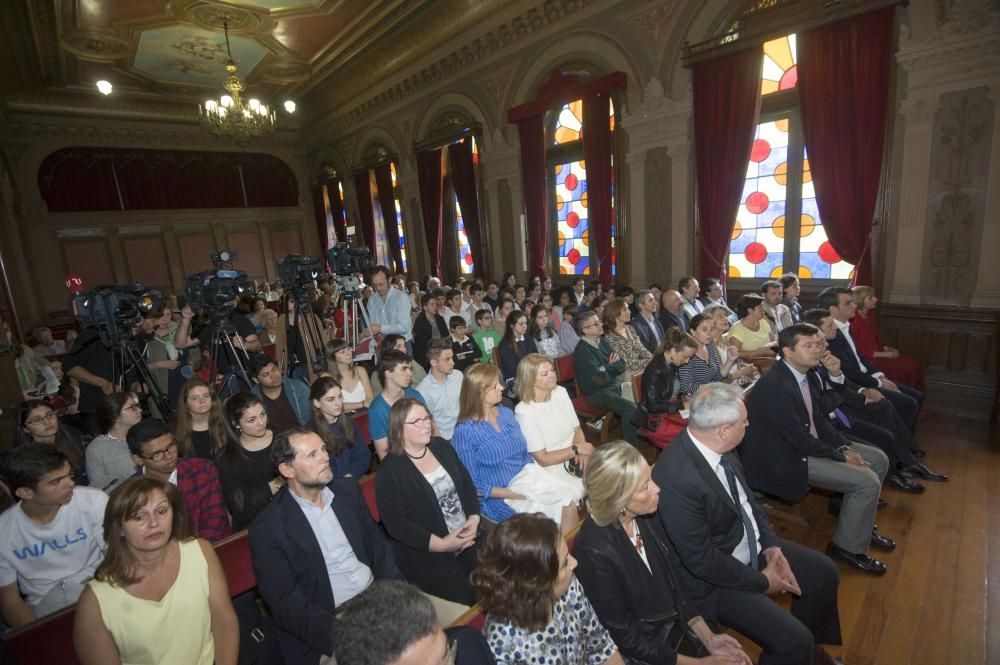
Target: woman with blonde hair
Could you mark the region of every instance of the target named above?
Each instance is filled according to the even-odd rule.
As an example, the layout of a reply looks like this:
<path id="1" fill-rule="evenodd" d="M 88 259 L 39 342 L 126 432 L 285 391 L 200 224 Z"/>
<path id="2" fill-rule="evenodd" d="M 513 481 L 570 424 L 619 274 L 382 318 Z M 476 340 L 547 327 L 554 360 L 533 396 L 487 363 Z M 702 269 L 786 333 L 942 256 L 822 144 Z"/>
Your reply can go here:
<path id="1" fill-rule="evenodd" d="M 348 341 L 344 339 L 335 339 L 328 342 L 325 346 L 326 371 L 332 378 L 336 380 L 342 389 L 343 405 L 345 410 L 350 412 L 369 407 L 375 396 L 370 380 L 366 371 L 357 367 L 354 361 L 354 352 Z"/>
<path id="2" fill-rule="evenodd" d="M 184 383 L 180 391 L 178 402 L 174 417 L 174 434 L 180 456 L 193 456 L 213 460 L 226 444 L 226 434 L 221 401 L 208 384 L 200 379 L 193 378 Z"/>
<path id="3" fill-rule="evenodd" d="M 526 441 L 512 412 L 502 404 L 504 389 L 498 369 L 494 365 L 477 364 L 467 370 L 460 393 L 460 409 L 451 444 L 471 476 L 479 496 L 483 516 L 495 522 L 500 522 L 519 512 L 542 512 L 569 530 L 578 522 L 578 513 L 573 496 L 552 483 L 551 476 L 535 463 L 528 452 Z"/>
<path id="4" fill-rule="evenodd" d="M 717 663 L 750 664 L 750 660 L 735 639 L 727 635 L 713 633 L 706 623 L 686 601 L 678 586 L 671 564 L 667 536 L 657 514 L 660 490 L 651 477 L 650 466 L 633 446 L 622 440 L 601 446 L 594 454 L 584 476 L 590 514 L 584 521 L 574 545 L 574 553 L 579 563 L 576 574 L 600 621 L 607 629 L 622 655 L 630 663 L 677 663 L 681 665 Z M 698 658 L 699 647 L 703 647 L 712 657 Z"/>
<path id="5" fill-rule="evenodd" d="M 76 610 L 73 636 L 76 652 L 83 665 L 127 665 L 131 663 L 182 663 L 194 665 L 236 665 L 239 647 L 239 625 L 231 602 L 225 573 L 211 544 L 193 536 L 180 491 L 174 485 L 139 476 L 122 483 L 109 497 L 104 519 L 105 557 L 80 597 Z"/>
<path id="6" fill-rule="evenodd" d="M 580 478 L 594 449 L 586 440 L 571 400 L 565 388 L 557 384 L 556 372 L 551 359 L 542 354 L 529 354 L 522 359 L 518 366 L 515 390 L 520 401 L 515 408 L 515 416 L 527 443 L 527 449 L 537 464 L 541 466 L 550 474 L 553 483 L 565 487 L 578 502 L 583 496 L 583 485 Z"/>
<path id="7" fill-rule="evenodd" d="M 882 371 L 893 381 L 907 385 L 924 393 L 924 369 L 917 358 L 902 356 L 898 350 L 883 344 L 880 338 L 877 318 L 874 313 L 879 301 L 872 286 L 855 286 L 852 290 L 852 298 L 857 307 L 856 314 L 850 319 L 850 333 L 859 354 L 868 357 L 877 368 Z"/>

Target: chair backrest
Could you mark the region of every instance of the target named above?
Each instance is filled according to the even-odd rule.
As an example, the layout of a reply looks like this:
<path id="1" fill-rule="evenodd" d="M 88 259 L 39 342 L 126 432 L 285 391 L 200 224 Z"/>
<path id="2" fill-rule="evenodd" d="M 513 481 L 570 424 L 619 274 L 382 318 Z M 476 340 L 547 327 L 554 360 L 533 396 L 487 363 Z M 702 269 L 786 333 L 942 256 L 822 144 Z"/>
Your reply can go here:
<path id="1" fill-rule="evenodd" d="M 359 479 L 359 487 L 372 518 L 377 522 L 381 522 L 380 513 L 377 504 L 375 489 L 375 478 L 374 474 L 370 474 Z"/>
<path id="2" fill-rule="evenodd" d="M 575 381 L 575 372 L 573 366 L 573 354 L 564 354 L 555 358 L 555 366 L 557 374 L 557 379 L 560 383 L 565 382 Z"/>
<path id="3" fill-rule="evenodd" d="M 367 410 L 353 415 L 354 424 L 360 429 L 363 436 L 363 440 L 368 444 L 371 440 L 368 424 L 368 415 Z"/>
<path id="4" fill-rule="evenodd" d="M 641 403 L 642 397 L 642 373 L 637 373 L 632 375 L 632 380 L 633 397 L 637 403 Z"/>
<path id="5" fill-rule="evenodd" d="M 76 604 L 58 612 L 4 634 L 3 638 L 20 665 L 79 665 L 72 638 Z"/>
<path id="6" fill-rule="evenodd" d="M 243 530 L 224 539 L 215 544 L 215 549 L 226 576 L 231 596 L 236 596 L 255 588 L 257 584 L 253 570 L 251 553 L 247 531 Z"/>

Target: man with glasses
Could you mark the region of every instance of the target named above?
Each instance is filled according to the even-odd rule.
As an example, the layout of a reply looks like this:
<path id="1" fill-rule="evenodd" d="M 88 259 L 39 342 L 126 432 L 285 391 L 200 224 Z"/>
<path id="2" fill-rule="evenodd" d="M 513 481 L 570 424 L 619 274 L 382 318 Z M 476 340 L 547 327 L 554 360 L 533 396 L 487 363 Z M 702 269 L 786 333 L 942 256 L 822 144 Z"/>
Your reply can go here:
<path id="1" fill-rule="evenodd" d="M 389 270 L 384 266 L 376 266 L 372 271 L 369 278 L 369 283 L 375 292 L 368 298 L 366 304 L 370 324 L 369 332 L 373 335 L 397 334 L 403 336 L 407 344 L 408 351 L 412 353 L 412 345 L 413 339 L 409 297 L 398 289 L 392 287 L 390 282 L 391 278 Z"/>
<path id="2" fill-rule="evenodd" d="M 0 609 L 1 618 L 10 627 L 21 626 L 76 602 L 86 582 L 91 579 L 104 554 L 103 524 L 107 495 L 98 489 L 75 486 L 72 467 L 64 454 L 53 445 L 23 445 L 13 449 L 5 458 L 5 478 L 18 503 L 0 515 Z"/>
<path id="3" fill-rule="evenodd" d="M 609 344 L 603 337 L 603 326 L 597 314 L 592 311 L 581 313 L 577 321 L 582 337 L 573 352 L 573 366 L 577 384 L 589 403 L 595 407 L 613 412 L 621 417 L 621 437 L 632 444 L 637 444 L 637 430 L 631 419 L 637 407 L 635 403 L 623 397 L 621 393 L 621 383 L 617 377 L 625 371 L 625 364 L 611 348 Z"/>
<path id="4" fill-rule="evenodd" d="M 198 537 L 214 542 L 229 536 L 232 531 L 216 467 L 210 460 L 194 457 L 179 458 L 176 441 L 167 426 L 160 421 L 146 420 L 132 427 L 126 437 L 132 459 L 139 470 L 138 474 L 175 485 L 181 492 L 193 527 Z"/>

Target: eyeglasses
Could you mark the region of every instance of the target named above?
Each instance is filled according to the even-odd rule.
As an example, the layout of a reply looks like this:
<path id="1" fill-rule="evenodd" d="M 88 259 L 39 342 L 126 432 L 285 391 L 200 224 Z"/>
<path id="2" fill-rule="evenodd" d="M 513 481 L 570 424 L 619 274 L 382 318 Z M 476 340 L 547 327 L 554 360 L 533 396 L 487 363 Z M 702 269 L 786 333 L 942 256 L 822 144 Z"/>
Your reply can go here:
<path id="1" fill-rule="evenodd" d="M 428 425 L 432 423 L 433 418 L 429 414 L 428 416 L 417 418 L 411 421 L 404 421 L 404 424 L 415 426 L 419 426 Z"/>
<path id="2" fill-rule="evenodd" d="M 139 404 L 135 403 L 131 405 L 123 408 L 121 412 L 130 411 L 141 410 L 141 406 Z"/>
<path id="3" fill-rule="evenodd" d="M 46 415 L 42 416 L 37 416 L 33 418 L 26 420 L 24 424 L 34 426 L 46 423 L 57 418 L 58 417 L 55 411 L 49 411 Z"/>
<path id="4" fill-rule="evenodd" d="M 161 461 L 166 455 L 175 453 L 177 449 L 177 445 L 176 441 L 172 441 L 167 447 L 156 451 L 149 455 L 141 456 L 145 459 L 157 462 Z"/>
<path id="5" fill-rule="evenodd" d="M 603 324 L 599 321 L 593 321 L 593 322 L 582 327 L 584 328 L 588 328 L 596 326 L 602 326 Z"/>

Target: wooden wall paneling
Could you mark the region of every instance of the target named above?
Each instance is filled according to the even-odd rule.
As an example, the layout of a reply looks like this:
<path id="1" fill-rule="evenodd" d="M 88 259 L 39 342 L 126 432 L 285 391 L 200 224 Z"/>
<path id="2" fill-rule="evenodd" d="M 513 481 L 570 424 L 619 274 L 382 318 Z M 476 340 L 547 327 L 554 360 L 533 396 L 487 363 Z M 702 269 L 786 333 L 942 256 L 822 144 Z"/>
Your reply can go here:
<path id="1" fill-rule="evenodd" d="M 1000 324 L 1000 312 L 943 306 L 921 307 L 902 305 L 884 305 L 881 309 L 881 332 L 884 343 L 897 347 L 902 354 L 917 357 L 925 366 L 927 386 L 927 409 L 935 411 L 945 411 L 975 418 L 987 419 L 995 402 L 1000 380 L 998 373 L 998 328 Z"/>
<path id="2" fill-rule="evenodd" d="M 121 241 L 127 264 L 131 281 L 144 283 L 154 288 L 165 292 L 171 289 L 170 279 L 168 271 L 168 260 L 164 240 L 162 235 L 142 237 L 122 237 Z"/>
<path id="3" fill-rule="evenodd" d="M 248 231 L 229 231 L 228 236 L 228 248 L 238 254 L 239 259 L 233 263 L 237 269 L 245 271 L 251 279 L 267 279 L 267 273 L 265 267 L 263 250 L 260 233 L 256 230 Z"/>
<path id="4" fill-rule="evenodd" d="M 112 267 L 111 254 L 107 237 L 84 239 L 61 239 L 61 246 L 65 265 L 68 273 L 75 273 L 81 277 L 84 289 L 88 290 L 96 286 L 115 283 L 115 279 Z"/>
<path id="5" fill-rule="evenodd" d="M 188 234 L 177 234 L 176 238 L 180 251 L 183 270 L 185 275 L 195 272 L 207 270 L 212 267 L 210 255 L 216 251 L 214 241 L 211 233 L 190 233 Z"/>
<path id="6" fill-rule="evenodd" d="M 289 228 L 291 229 L 273 229 L 270 233 L 274 259 L 276 263 L 284 258 L 287 254 L 302 254 L 302 239 L 299 229 Z"/>

